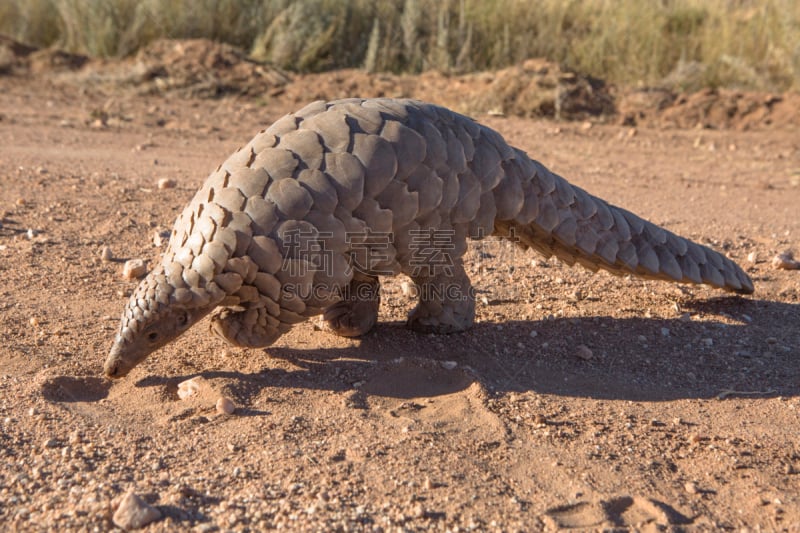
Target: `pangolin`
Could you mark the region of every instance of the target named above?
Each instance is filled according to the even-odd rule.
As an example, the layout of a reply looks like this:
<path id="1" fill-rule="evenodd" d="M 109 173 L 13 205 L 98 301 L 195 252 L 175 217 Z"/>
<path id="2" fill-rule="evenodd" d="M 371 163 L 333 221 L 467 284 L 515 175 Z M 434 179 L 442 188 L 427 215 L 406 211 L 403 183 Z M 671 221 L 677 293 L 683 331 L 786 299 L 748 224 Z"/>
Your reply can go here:
<path id="1" fill-rule="evenodd" d="M 742 294 L 753 292 L 753 282 L 735 263 L 715 251 L 685 239 L 591 195 L 563 179 L 506 142 L 498 132 L 443 107 L 406 99 L 350 99 L 328 102 L 318 101 L 280 119 L 229 157 L 208 179 L 176 220 L 163 260 L 142 280 L 128 301 L 104 370 L 108 377 L 121 378 L 151 353 L 179 336 L 209 313 L 211 330 L 234 346 L 267 347 L 297 323 L 321 313 L 329 330 L 344 336 L 361 336 L 376 323 L 380 301 L 379 276 L 407 274 L 419 287 L 419 301 L 407 320 L 413 330 L 444 333 L 466 330 L 474 321 L 475 297 L 462 260 L 467 241 L 492 235 L 510 238 L 523 247 L 592 269 L 656 279 L 709 285 Z"/>

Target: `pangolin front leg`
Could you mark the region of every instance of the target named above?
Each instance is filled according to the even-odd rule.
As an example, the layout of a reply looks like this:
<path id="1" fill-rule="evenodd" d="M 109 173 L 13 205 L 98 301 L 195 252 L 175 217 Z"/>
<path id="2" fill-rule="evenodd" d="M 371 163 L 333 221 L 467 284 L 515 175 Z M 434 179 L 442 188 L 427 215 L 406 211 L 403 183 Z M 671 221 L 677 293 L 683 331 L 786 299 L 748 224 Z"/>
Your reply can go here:
<path id="1" fill-rule="evenodd" d="M 210 331 L 233 346 L 251 348 L 259 348 L 268 346 L 275 342 L 282 334 L 288 331 L 289 327 L 281 324 L 277 319 L 270 315 L 264 307 L 259 308 L 241 309 L 227 307 L 212 315 L 210 323 Z"/>

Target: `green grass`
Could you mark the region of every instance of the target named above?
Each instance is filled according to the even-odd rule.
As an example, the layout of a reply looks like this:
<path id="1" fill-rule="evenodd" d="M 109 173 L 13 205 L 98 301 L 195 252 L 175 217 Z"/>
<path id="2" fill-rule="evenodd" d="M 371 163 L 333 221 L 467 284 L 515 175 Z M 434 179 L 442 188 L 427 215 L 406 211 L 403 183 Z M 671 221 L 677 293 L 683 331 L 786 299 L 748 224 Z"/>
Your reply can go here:
<path id="1" fill-rule="evenodd" d="M 800 2 L 793 0 L 307 0 L 0 0 L 0 31 L 26 43 L 41 46 L 56 45 L 72 52 L 104 57 L 130 55 L 155 38 L 205 37 L 243 47 L 257 57 L 294 71 L 316 71 L 357 66 L 372 71 L 415 72 L 431 69 L 455 73 L 501 68 L 532 57 L 545 57 L 575 70 L 627 86 L 664 84 L 679 88 L 722 87 L 777 90 L 800 88 Z"/>

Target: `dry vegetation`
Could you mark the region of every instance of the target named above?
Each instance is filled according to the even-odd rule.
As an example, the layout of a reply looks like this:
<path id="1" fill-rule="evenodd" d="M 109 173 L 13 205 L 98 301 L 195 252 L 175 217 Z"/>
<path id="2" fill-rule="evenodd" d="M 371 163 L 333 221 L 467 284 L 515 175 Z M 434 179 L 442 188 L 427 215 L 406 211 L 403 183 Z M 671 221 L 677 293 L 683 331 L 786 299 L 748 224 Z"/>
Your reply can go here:
<path id="1" fill-rule="evenodd" d="M 449 73 L 501 68 L 531 57 L 544 57 L 575 70 L 624 85 L 665 85 L 675 88 L 726 87 L 775 90 L 798 89 L 800 77 L 800 4 L 792 0 L 665 0 L 661 1 L 513 0 L 411 0 L 397 1 L 345 0 L 7 0 L 0 4 L 0 32 L 37 46 L 57 45 L 71 51 L 96 56 L 127 56 L 158 37 L 205 37 L 250 49 L 253 56 L 295 71 L 317 71 L 335 68 L 363 67 L 371 71 L 417 72 L 433 69 Z"/>

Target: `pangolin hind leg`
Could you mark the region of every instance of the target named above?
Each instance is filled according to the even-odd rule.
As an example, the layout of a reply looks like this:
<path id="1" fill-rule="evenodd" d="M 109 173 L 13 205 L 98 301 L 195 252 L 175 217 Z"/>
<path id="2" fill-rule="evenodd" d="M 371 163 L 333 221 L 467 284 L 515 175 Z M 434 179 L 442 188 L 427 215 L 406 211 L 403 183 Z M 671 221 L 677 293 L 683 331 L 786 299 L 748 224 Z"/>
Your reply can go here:
<path id="1" fill-rule="evenodd" d="M 475 317 L 475 295 L 470 281 L 464 269 L 462 259 L 455 257 L 452 265 L 438 268 L 432 275 L 420 275 L 420 272 L 412 273 L 411 277 L 417 286 L 419 293 L 419 304 L 410 312 L 408 320 L 408 327 L 416 331 L 424 333 L 452 333 L 464 331 L 473 325 Z"/>
<path id="2" fill-rule="evenodd" d="M 377 321 L 380 302 L 380 284 L 378 278 L 361 273 L 355 272 L 349 285 L 344 288 L 342 300 L 325 309 L 323 316 L 326 329 L 338 335 L 346 337 L 357 337 L 370 331 Z"/>

